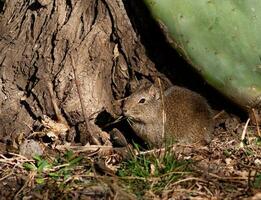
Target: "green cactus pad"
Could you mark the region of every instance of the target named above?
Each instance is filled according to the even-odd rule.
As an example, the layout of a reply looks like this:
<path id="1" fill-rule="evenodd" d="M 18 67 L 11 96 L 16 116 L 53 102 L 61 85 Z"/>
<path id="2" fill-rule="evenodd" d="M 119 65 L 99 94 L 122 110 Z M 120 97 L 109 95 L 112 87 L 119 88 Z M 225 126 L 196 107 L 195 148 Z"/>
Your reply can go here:
<path id="1" fill-rule="evenodd" d="M 260 108 L 261 102 L 261 5 L 261 0 L 144 0 L 147 6 L 164 31 L 169 41 L 186 59 L 204 77 L 206 81 L 225 95 L 245 109 L 254 108 Z"/>

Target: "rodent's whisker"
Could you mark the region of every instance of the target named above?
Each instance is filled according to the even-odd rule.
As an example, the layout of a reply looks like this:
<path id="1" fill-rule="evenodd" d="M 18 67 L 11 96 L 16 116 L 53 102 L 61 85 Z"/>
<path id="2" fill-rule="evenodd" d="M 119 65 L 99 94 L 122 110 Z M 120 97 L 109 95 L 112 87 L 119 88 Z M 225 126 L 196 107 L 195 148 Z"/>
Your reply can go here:
<path id="1" fill-rule="evenodd" d="M 130 117 L 125 118 L 127 119 L 128 124 L 132 127 L 134 122 L 133 121 Z"/>

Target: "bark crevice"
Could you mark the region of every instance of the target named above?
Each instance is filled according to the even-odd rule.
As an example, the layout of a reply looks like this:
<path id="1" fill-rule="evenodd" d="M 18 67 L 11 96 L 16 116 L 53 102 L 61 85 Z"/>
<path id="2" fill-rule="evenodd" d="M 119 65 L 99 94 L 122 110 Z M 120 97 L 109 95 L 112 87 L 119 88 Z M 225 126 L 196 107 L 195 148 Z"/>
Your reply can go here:
<path id="1" fill-rule="evenodd" d="M 0 104 L 1 108 L 0 117 L 1 121 L 0 128 L 7 131 L 2 133 L 1 138 L 9 134 L 11 126 L 16 127 L 16 132 L 22 132 L 27 136 L 31 131 L 28 127 L 34 128 L 46 114 L 55 120 L 55 111 L 52 104 L 53 97 L 70 126 L 83 133 L 81 141 L 83 141 L 85 129 L 82 124 L 85 120 L 83 115 L 84 111 L 95 135 L 100 133 L 94 122 L 98 114 L 104 111 L 115 117 L 121 114 L 119 99 L 126 97 L 126 90 L 129 86 L 130 81 L 135 78 L 135 72 L 145 77 L 154 77 L 157 72 L 153 64 L 148 57 L 134 30 L 121 0 L 103 1 L 92 0 L 88 1 L 66 0 L 55 0 L 48 5 L 31 9 L 33 5 L 24 0 L 7 0 L 0 18 L 0 26 L 6 28 L 0 30 L 0 73 L 1 79 Z M 82 94 L 82 107 L 81 105 L 75 81 L 77 81 Z M 54 97 L 49 95 L 47 84 L 51 83 Z M 70 56 L 74 59 L 76 72 L 74 73 Z M 5 114 L 6 110 L 11 108 L 9 115 Z M 12 120 L 18 115 L 15 122 Z M 15 123 L 10 125 L 10 121 Z"/>

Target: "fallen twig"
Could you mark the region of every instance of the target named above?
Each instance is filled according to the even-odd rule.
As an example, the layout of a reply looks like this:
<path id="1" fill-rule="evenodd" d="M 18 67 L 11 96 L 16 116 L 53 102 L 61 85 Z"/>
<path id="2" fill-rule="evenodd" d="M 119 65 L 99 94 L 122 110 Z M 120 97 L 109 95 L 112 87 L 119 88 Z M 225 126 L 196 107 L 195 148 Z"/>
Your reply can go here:
<path id="1" fill-rule="evenodd" d="M 243 148 L 244 146 L 244 141 L 246 134 L 248 125 L 250 121 L 250 119 L 249 117 L 244 127 L 241 137 L 240 148 Z"/>

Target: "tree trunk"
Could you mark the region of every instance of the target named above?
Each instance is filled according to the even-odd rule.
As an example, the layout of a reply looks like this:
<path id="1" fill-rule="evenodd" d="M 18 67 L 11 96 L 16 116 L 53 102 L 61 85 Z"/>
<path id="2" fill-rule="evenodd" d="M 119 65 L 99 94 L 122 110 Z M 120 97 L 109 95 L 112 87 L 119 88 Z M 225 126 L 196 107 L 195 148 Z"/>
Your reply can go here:
<path id="1" fill-rule="evenodd" d="M 79 132 L 84 133 L 79 140 L 83 143 L 92 142 L 88 137 L 84 139 L 87 130 L 83 124 L 87 121 L 94 137 L 99 140 L 99 129 L 95 128 L 94 121 L 98 114 L 105 110 L 113 116 L 121 115 L 119 100 L 125 97 L 131 80 L 135 80 L 136 74 L 147 79 L 154 80 L 157 73 L 153 64 L 146 55 L 143 47 L 134 30 L 121 0 L 40 0 L 36 1 L 20 0 L 6 0 L 0 18 L 0 73 L 1 77 L 0 104 L 0 122 L 1 138 L 8 136 L 15 137 L 21 133 L 27 135 L 40 126 L 41 119 L 46 115 L 55 120 L 59 119 L 55 105 L 56 103 L 61 113 L 61 118 L 65 118 L 70 127 Z"/>

